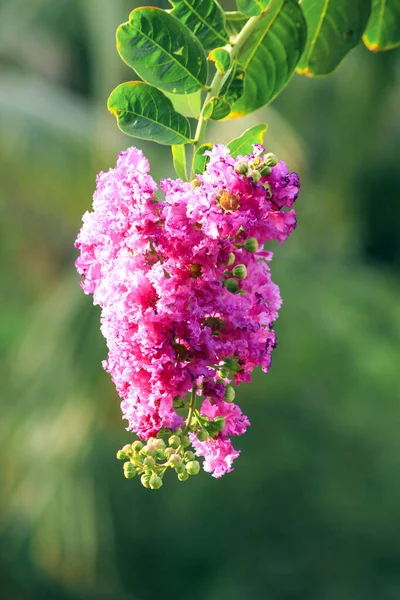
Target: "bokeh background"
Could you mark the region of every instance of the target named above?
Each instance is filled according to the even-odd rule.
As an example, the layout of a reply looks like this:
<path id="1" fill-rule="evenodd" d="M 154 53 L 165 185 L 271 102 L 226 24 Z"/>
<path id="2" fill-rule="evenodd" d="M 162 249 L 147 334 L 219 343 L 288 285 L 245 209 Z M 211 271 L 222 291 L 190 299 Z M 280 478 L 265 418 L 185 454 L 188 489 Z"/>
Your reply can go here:
<path id="1" fill-rule="evenodd" d="M 144 600 L 189 598 L 196 600 L 398 600 L 400 596 L 400 241 L 399 162 L 400 50 L 375 56 L 360 45 L 330 78 L 314 80 L 296 76 L 273 105 L 243 120 L 219 125 L 209 136 L 225 142 L 262 119 L 270 123 L 265 145 L 301 173 L 302 189 L 297 205 L 299 229 L 283 246 L 277 246 L 271 270 L 285 300 L 277 327 L 279 342 L 269 375 L 255 374 L 254 383 L 240 388 L 240 402 L 254 425 L 236 444 L 243 452 L 232 473 L 218 481 L 203 473 L 184 484 L 170 476 L 161 491 L 153 492 L 124 479 L 114 452 L 131 439 L 120 418 L 118 398 L 100 364 L 107 351 L 99 330 L 99 311 L 81 291 L 73 265 L 76 255 L 73 245 L 83 212 L 90 208 L 96 172 L 114 165 L 116 152 L 136 142 L 149 155 L 155 179 L 172 171 L 168 149 L 122 137 L 106 107 L 107 96 L 118 83 L 133 78 L 114 50 L 115 29 L 138 4 L 131 0 L 0 0 L 0 253 L 1 289 L 0 339 L 1 416 L 0 427 L 0 597 L 5 600 Z"/>

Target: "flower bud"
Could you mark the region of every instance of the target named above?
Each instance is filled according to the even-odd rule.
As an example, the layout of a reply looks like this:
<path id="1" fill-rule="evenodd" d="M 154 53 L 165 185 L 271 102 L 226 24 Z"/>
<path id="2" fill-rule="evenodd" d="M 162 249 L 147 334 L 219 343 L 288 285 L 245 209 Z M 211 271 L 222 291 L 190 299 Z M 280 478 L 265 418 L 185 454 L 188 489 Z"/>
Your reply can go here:
<path id="1" fill-rule="evenodd" d="M 165 456 L 168 458 L 170 458 L 171 455 L 175 453 L 175 449 L 171 447 L 167 447 L 165 451 Z"/>
<path id="2" fill-rule="evenodd" d="M 229 292 L 233 293 L 237 293 L 239 288 L 238 284 L 236 280 L 232 278 L 230 278 L 224 281 L 226 282 L 224 283 L 225 287 Z"/>
<path id="3" fill-rule="evenodd" d="M 142 485 L 146 488 L 150 488 L 150 483 L 151 475 L 147 473 L 146 473 L 141 476 L 141 481 Z"/>
<path id="4" fill-rule="evenodd" d="M 119 450 L 116 455 L 117 459 L 120 460 L 126 460 L 124 459 L 128 458 L 124 452 L 122 451 L 124 450 Z"/>
<path id="5" fill-rule="evenodd" d="M 188 462 L 186 466 L 186 470 L 189 475 L 196 475 L 198 474 L 200 469 L 200 465 L 198 461 L 194 460 L 189 462 Z"/>
<path id="6" fill-rule="evenodd" d="M 195 457 L 194 453 L 190 451 L 186 451 L 184 454 L 184 460 L 187 461 L 192 461 L 196 458 Z"/>
<path id="7" fill-rule="evenodd" d="M 246 175 L 248 171 L 248 162 L 246 161 L 239 161 L 235 163 L 234 170 L 237 174 L 242 175 Z"/>
<path id="8" fill-rule="evenodd" d="M 137 440 L 133 442 L 131 446 L 134 453 L 138 452 L 143 448 L 143 444 L 141 441 Z"/>
<path id="9" fill-rule="evenodd" d="M 246 278 L 247 274 L 247 270 L 245 265 L 244 264 L 240 264 L 238 265 L 237 265 L 232 269 L 232 273 L 235 278 L 242 280 Z"/>
<path id="10" fill-rule="evenodd" d="M 169 439 L 168 441 L 169 445 L 173 448 L 178 448 L 180 444 L 180 438 L 176 435 L 172 435 Z"/>
<path id="11" fill-rule="evenodd" d="M 182 464 L 182 459 L 180 455 L 175 453 L 176 454 L 172 454 L 169 459 L 169 463 L 175 468 L 179 468 Z"/>
<path id="12" fill-rule="evenodd" d="M 151 476 L 151 477 L 149 481 L 149 485 L 151 489 L 159 489 L 163 484 L 162 480 L 159 476 L 155 475 Z"/>
<path id="13" fill-rule="evenodd" d="M 252 170 L 248 172 L 248 177 L 251 178 L 253 183 L 256 184 L 260 181 L 261 176 L 259 172 L 255 170 Z"/>
<path id="14" fill-rule="evenodd" d="M 205 441 L 210 437 L 208 432 L 205 428 L 201 429 L 196 433 L 198 440 L 202 442 Z"/>
<path id="15" fill-rule="evenodd" d="M 190 440 L 188 436 L 181 436 L 181 444 L 183 447 L 184 448 L 190 445 Z"/>
<path id="16" fill-rule="evenodd" d="M 184 481 L 188 479 L 189 478 L 189 474 L 185 471 L 181 472 L 183 473 L 178 473 L 178 477 L 179 481 Z"/>
<path id="17" fill-rule="evenodd" d="M 234 400 L 235 396 L 235 392 L 234 388 L 230 385 L 229 384 L 226 388 L 224 396 L 224 400 L 227 402 L 231 402 Z"/>
<path id="18" fill-rule="evenodd" d="M 153 457 L 149 456 L 147 457 L 146 457 L 143 463 L 144 467 L 149 470 L 155 469 L 154 468 L 156 463 Z"/>
<path id="19" fill-rule="evenodd" d="M 193 189 L 202 185 L 202 183 L 199 179 L 195 178 L 191 181 L 191 183 L 190 184 Z"/>
<path id="20" fill-rule="evenodd" d="M 165 458 L 165 451 L 162 449 L 157 449 L 155 457 L 159 460 L 164 460 Z"/>
<path id="21" fill-rule="evenodd" d="M 272 171 L 271 167 L 265 164 L 264 164 L 259 168 L 259 172 L 262 177 L 266 177 L 270 175 Z"/>
<path id="22" fill-rule="evenodd" d="M 220 416 L 218 417 L 216 417 L 212 422 L 212 423 L 217 429 L 219 431 L 223 430 L 226 424 L 225 418 Z"/>
<path id="23" fill-rule="evenodd" d="M 229 255 L 228 261 L 227 265 L 229 266 L 233 265 L 236 259 L 236 258 L 235 254 L 231 252 Z"/>
<path id="24" fill-rule="evenodd" d="M 165 450 L 166 446 L 165 442 L 164 440 L 160 438 L 156 438 L 155 442 L 154 442 L 157 449 L 158 450 Z"/>
<path id="25" fill-rule="evenodd" d="M 230 373 L 229 369 L 225 366 L 220 366 L 222 367 L 218 368 L 218 375 L 223 379 L 227 378 L 230 374 Z"/>
<path id="26" fill-rule="evenodd" d="M 268 153 L 264 158 L 264 164 L 265 164 L 270 167 L 273 167 L 277 165 L 279 161 L 275 154 L 271 153 Z"/>
<path id="27" fill-rule="evenodd" d="M 132 446 L 130 444 L 126 444 L 122 449 L 122 451 L 126 456 L 130 456 L 132 453 Z"/>
<path id="28" fill-rule="evenodd" d="M 137 472 L 134 466 L 131 462 L 125 462 L 123 466 L 124 474 L 125 478 L 130 479 L 130 478 L 134 478 L 136 476 Z"/>
<path id="29" fill-rule="evenodd" d="M 249 252 L 256 252 L 258 249 L 258 242 L 256 238 L 252 237 L 247 239 L 246 240 L 243 245 L 244 248 Z"/>

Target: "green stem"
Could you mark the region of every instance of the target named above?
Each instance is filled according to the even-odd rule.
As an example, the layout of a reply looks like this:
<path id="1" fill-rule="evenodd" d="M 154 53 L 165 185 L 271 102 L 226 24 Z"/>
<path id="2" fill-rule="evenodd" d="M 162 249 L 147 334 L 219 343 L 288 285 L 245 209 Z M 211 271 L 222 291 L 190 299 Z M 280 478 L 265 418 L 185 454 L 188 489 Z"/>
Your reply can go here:
<path id="1" fill-rule="evenodd" d="M 189 404 L 189 409 L 188 418 L 187 416 L 184 432 L 186 434 L 190 427 L 190 426 L 193 416 L 195 410 L 196 402 L 196 396 L 197 388 L 196 384 L 194 384 L 192 389 L 190 405 Z"/>
<path id="2" fill-rule="evenodd" d="M 210 99 L 218 96 L 225 81 L 230 74 L 230 70 L 225 74 L 217 71 L 212 81 L 210 89 L 205 98 L 201 111 L 195 135 L 194 152 L 195 153 L 197 149 L 203 142 L 205 138 L 206 129 L 207 125 L 207 121 L 204 117 L 204 109 Z M 238 35 L 235 42 L 228 51 L 230 54 L 232 65 L 240 50 L 252 33 L 263 14 L 260 15 L 250 18 Z M 191 179 L 193 176 L 193 171 L 191 174 Z"/>

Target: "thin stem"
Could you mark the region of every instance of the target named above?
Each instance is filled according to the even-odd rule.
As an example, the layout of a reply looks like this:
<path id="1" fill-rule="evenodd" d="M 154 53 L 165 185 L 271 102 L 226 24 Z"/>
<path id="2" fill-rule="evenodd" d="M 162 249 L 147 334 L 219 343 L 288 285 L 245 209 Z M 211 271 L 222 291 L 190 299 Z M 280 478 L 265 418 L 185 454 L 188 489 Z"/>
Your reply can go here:
<path id="1" fill-rule="evenodd" d="M 201 111 L 195 135 L 194 152 L 195 153 L 197 149 L 204 141 L 207 124 L 207 120 L 204 119 L 204 113 L 205 107 L 210 99 L 218 96 L 225 81 L 231 72 L 229 71 L 225 74 L 217 71 L 212 81 L 210 89 L 205 98 Z M 248 39 L 264 13 L 260 15 L 250 18 L 238 35 L 235 42 L 228 51 L 230 55 L 232 63 L 233 63 L 239 52 L 242 47 Z M 191 177 L 193 177 L 193 173 L 192 171 Z"/>
<path id="2" fill-rule="evenodd" d="M 195 411 L 196 401 L 197 386 L 198 385 L 194 384 L 192 390 L 188 416 L 186 420 L 186 424 L 185 426 L 184 433 L 186 434 L 190 427 L 194 412 Z"/>

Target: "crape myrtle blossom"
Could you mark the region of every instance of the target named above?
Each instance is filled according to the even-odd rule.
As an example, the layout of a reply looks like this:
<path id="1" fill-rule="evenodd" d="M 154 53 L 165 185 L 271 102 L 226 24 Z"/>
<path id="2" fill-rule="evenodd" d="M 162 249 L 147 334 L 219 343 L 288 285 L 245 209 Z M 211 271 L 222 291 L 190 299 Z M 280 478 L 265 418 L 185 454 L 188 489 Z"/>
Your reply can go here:
<path id="1" fill-rule="evenodd" d="M 142 483 L 147 487 L 160 487 L 166 466 L 172 466 L 182 481 L 199 470 L 193 452 L 186 449 L 191 442 L 196 455 L 204 457 L 204 469 L 217 478 L 232 470 L 232 462 L 240 453 L 232 447 L 230 438 L 245 432 L 250 421 L 233 402 L 234 392 L 231 385 L 251 380 L 251 373 L 258 365 L 267 373 L 276 339 L 273 328 L 281 303 L 279 289 L 271 280 L 269 265 L 273 254 L 264 250 L 262 245 L 271 240 L 284 241 L 294 230 L 296 223 L 295 211 L 291 208 L 298 194 L 299 182 L 297 174 L 289 172 L 285 164 L 256 144 L 251 155 L 233 158 L 225 146 L 217 145 L 210 151 L 206 170 L 192 182 L 164 179 L 157 185 L 149 174 L 150 166 L 140 149 L 130 148 L 118 155 L 116 167 L 98 175 L 92 213 L 86 213 L 75 245 L 81 253 L 75 264 L 83 279 L 81 286 L 101 308 L 101 329 L 110 351 L 103 367 L 110 373 L 120 398 L 123 416 L 128 422 L 128 428 L 148 444 L 137 443 L 120 451 L 120 458 L 128 459 L 123 468 L 128 478 L 142 472 Z M 157 198 L 157 188 L 163 191 L 164 200 Z M 195 404 L 201 395 L 204 399 L 199 408 Z M 167 448 L 162 438 L 169 435 Z"/>

